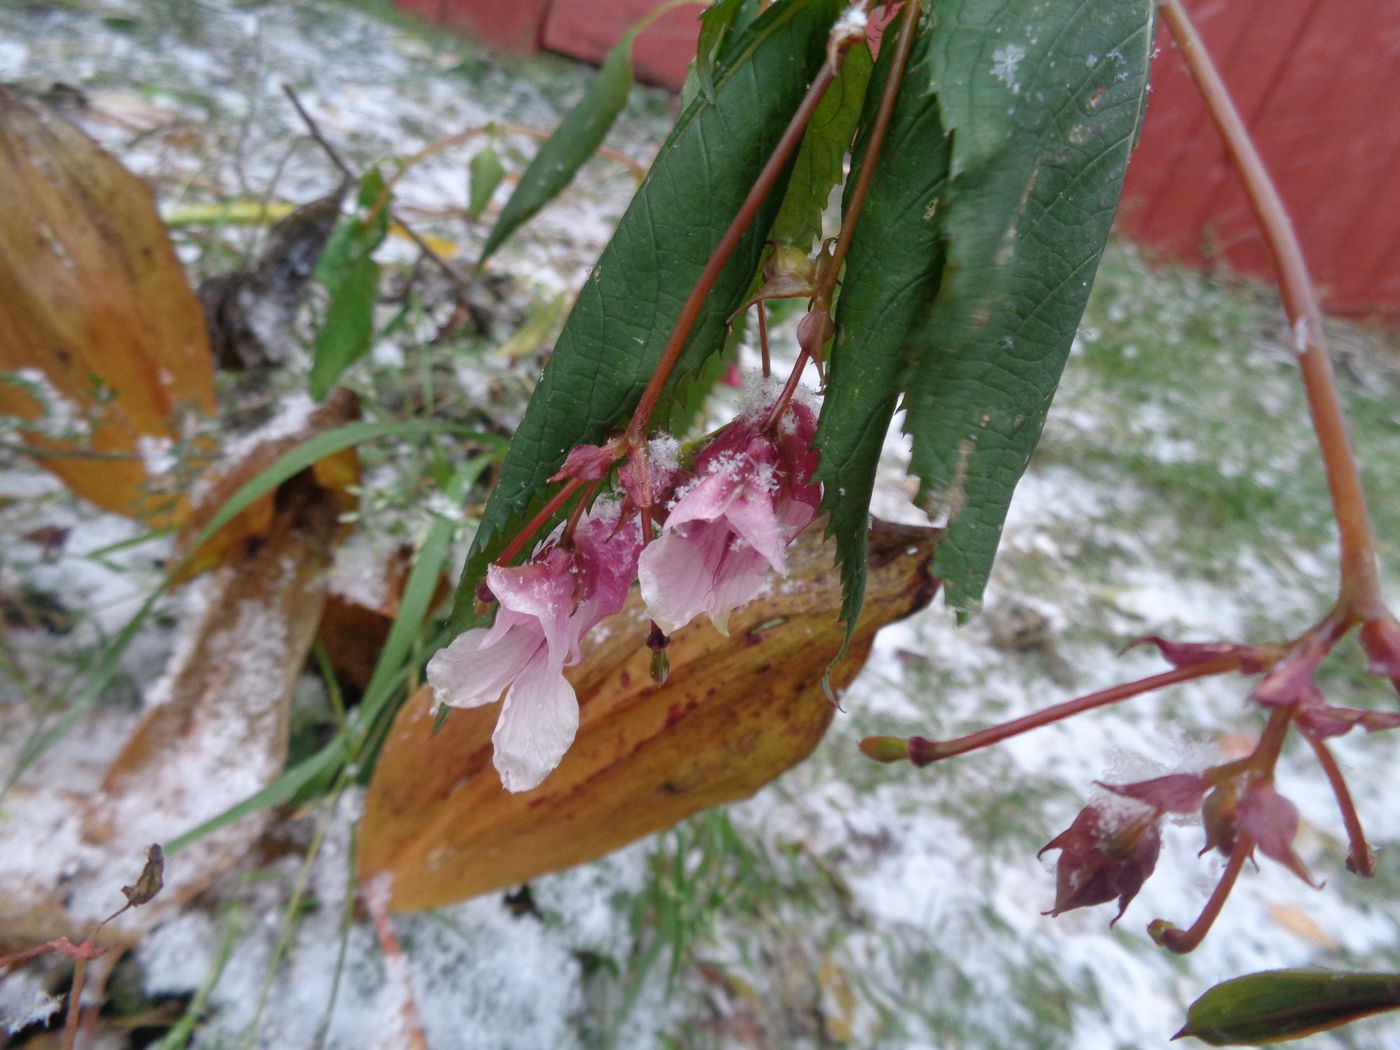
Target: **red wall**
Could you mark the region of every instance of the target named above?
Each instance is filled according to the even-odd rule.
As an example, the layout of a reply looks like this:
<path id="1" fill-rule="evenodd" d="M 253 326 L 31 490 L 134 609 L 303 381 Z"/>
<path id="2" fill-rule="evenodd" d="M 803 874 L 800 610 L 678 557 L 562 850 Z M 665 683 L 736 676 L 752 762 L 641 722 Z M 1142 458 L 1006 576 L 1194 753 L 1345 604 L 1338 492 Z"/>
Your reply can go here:
<path id="1" fill-rule="evenodd" d="M 1400 314 L 1400 195 L 1395 174 L 1400 158 L 1400 10 L 1395 0 L 1189 0 L 1188 5 L 1280 187 L 1327 305 L 1336 312 Z M 1176 258 L 1208 264 L 1222 258 L 1245 273 L 1272 274 L 1251 215 L 1214 130 L 1164 30 L 1159 35 L 1147 120 L 1129 172 L 1119 223 L 1131 236 Z M 599 60 L 637 17 L 656 6 L 655 0 L 395 0 L 398 6 L 513 51 L 547 49 L 591 61 Z M 682 82 L 698 31 L 699 5 L 683 7 L 661 18 L 635 41 L 634 62 L 640 78 L 675 88 Z"/>

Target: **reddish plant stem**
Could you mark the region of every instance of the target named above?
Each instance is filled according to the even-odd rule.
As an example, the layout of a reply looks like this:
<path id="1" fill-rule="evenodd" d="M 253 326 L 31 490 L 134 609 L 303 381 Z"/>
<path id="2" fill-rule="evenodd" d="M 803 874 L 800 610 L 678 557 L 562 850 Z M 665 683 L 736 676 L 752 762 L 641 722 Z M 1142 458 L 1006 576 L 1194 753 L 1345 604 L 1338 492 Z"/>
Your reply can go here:
<path id="1" fill-rule="evenodd" d="M 886 135 L 913 43 L 920 6 L 919 0 L 910 0 L 905 6 L 904 19 L 896 45 L 896 51 L 871 130 L 869 141 L 856 181 L 852 188 L 850 202 L 843 216 L 842 224 L 832 258 L 818 290 L 816 302 L 829 304 L 842 266 L 850 245 Z"/>
<path id="2" fill-rule="evenodd" d="M 1356 619 L 1369 621 L 1384 613 L 1371 527 L 1363 488 L 1338 396 L 1321 321 L 1321 313 L 1300 245 L 1283 202 L 1208 52 L 1179 0 L 1157 0 L 1160 11 L 1222 137 L 1260 225 L 1277 270 L 1284 306 L 1293 330 L 1309 410 L 1323 460 L 1340 539 L 1340 606 Z"/>
<path id="3" fill-rule="evenodd" d="M 1274 708 L 1271 712 L 1268 721 L 1250 760 L 1254 777 L 1263 780 L 1271 780 L 1286 737 L 1296 711 L 1294 706 Z"/>
<path id="4" fill-rule="evenodd" d="M 642 394 L 627 431 L 628 444 L 634 448 L 641 446 L 645 439 L 646 429 L 661 393 L 682 352 L 702 308 L 720 274 L 750 226 L 781 172 L 798 145 L 817 106 L 837 75 L 838 65 L 825 61 L 738 211 L 711 255 L 684 304 L 671 334 L 662 350 L 652 376 Z M 836 56 L 837 64 L 844 58 L 844 49 Z"/>
<path id="5" fill-rule="evenodd" d="M 809 309 L 810 313 L 829 313 L 840 271 L 851 243 L 886 134 L 912 46 L 919 12 L 919 0 L 908 0 L 895 54 L 883 91 L 861 167 L 851 193 L 850 201 L 843 215 L 842 224 L 831 259 L 826 262 L 820 285 Z M 765 429 L 773 428 L 794 395 L 808 359 L 815 361 L 820 374 L 820 345 L 810 347 L 811 353 L 800 354 L 780 396 L 775 402 L 767 418 Z"/>
<path id="6" fill-rule="evenodd" d="M 1355 805 L 1344 777 L 1334 757 L 1323 741 L 1306 732 L 1302 734 L 1312 749 L 1330 784 L 1339 807 L 1349 840 L 1349 854 L 1346 861 L 1348 869 L 1361 877 L 1369 878 L 1375 875 L 1375 855 L 1367 840 Z"/>
<path id="7" fill-rule="evenodd" d="M 1238 658 L 1227 656 L 1214 660 L 1172 670 L 1073 699 L 1017 719 L 981 730 L 953 740 L 939 742 L 916 736 L 909 739 L 909 757 L 914 764 L 919 766 L 989 746 L 1025 732 L 1101 707 L 1186 681 L 1227 673 L 1238 669 Z"/>
<path id="8" fill-rule="evenodd" d="M 591 482 L 570 514 L 561 535 L 560 544 L 566 548 L 572 546 L 574 533 L 582 516 L 592 501 L 602 484 L 602 480 L 598 479 Z"/>
<path id="9" fill-rule="evenodd" d="M 1175 954 L 1186 954 L 1194 950 L 1205 937 L 1218 917 L 1254 845 L 1253 841 L 1247 834 L 1241 834 L 1228 860 L 1224 873 L 1199 916 L 1189 929 L 1183 930 L 1159 920 L 1148 927 L 1155 941 Z"/>
<path id="10" fill-rule="evenodd" d="M 515 556 L 579 488 L 585 484 L 584 479 L 574 478 L 569 480 L 521 530 L 495 561 L 502 566 L 508 565 Z"/>

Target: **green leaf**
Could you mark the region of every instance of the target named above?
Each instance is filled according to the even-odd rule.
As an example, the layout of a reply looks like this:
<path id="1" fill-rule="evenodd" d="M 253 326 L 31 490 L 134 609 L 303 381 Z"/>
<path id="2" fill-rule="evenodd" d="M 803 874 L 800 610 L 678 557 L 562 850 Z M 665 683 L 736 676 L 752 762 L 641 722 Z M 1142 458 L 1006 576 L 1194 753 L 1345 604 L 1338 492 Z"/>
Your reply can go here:
<path id="1" fill-rule="evenodd" d="M 788 188 L 770 235 L 776 242 L 791 244 L 808 251 L 821 234 L 823 213 L 832 190 L 842 179 L 844 157 L 850 149 L 873 66 L 873 60 L 867 45 L 863 41 L 850 49 L 836 79 L 814 113 L 795 158 Z"/>
<path id="2" fill-rule="evenodd" d="M 870 504 L 877 467 L 907 366 L 907 347 L 910 334 L 937 291 L 943 267 L 944 249 L 937 207 L 947 183 L 949 151 L 929 70 L 930 16 L 926 15 L 917 34 L 847 257 L 845 276 L 835 312 L 836 333 L 815 445 L 821 457 L 817 478 L 823 483 L 823 509 L 829 518 L 828 533 L 834 535 L 843 583 L 842 615 L 850 640 L 862 603 L 867 573 L 866 562 Z M 847 207 L 852 185 L 866 162 L 869 135 L 894 55 L 901 19 L 888 27 L 861 119 L 861 134 L 854 151 L 857 161 L 847 182 Z"/>
<path id="3" fill-rule="evenodd" d="M 907 387 L 905 429 L 913 439 L 912 471 L 921 479 L 921 502 L 931 513 L 948 515 L 947 533 L 937 549 L 933 571 L 943 579 L 949 603 L 965 615 L 978 605 L 992 564 L 1011 495 L 1034 450 L 1089 292 L 1118 201 L 1129 152 L 1143 114 L 1152 31 L 1152 0 L 1015 0 L 991 5 L 975 0 L 940 0 L 933 34 L 931 72 L 944 122 L 952 136 L 952 178 L 942 221 L 949 245 L 945 276 L 926 324 L 914 342 Z"/>
<path id="4" fill-rule="evenodd" d="M 1336 1027 L 1370 1015 L 1400 1008 L 1400 973 L 1351 973 L 1314 969 L 1287 969 L 1261 972 L 1226 981 L 1209 989 L 1189 1007 L 1187 1024 L 1174 1038 L 1192 1036 L 1212 1045 L 1260 1045 L 1299 1038 Z"/>
<path id="5" fill-rule="evenodd" d="M 746 6 L 747 0 L 716 0 L 700 15 L 700 27 L 693 68 L 698 89 L 710 103 L 715 100 L 714 83 L 715 70 L 725 38 L 736 28 L 741 28 L 745 21 L 741 17 L 741 8 Z"/>
<path id="6" fill-rule="evenodd" d="M 518 430 L 485 511 L 460 583 L 453 625 L 458 631 L 471 622 L 475 588 L 489 563 L 542 503 L 546 481 L 576 444 L 598 443 L 627 420 L 648 380 L 685 301 L 823 61 L 828 29 L 843 6 L 840 0 L 792 0 L 769 8 L 728 49 L 717 78 L 714 103 L 698 97 L 676 126 L 581 291 Z M 662 419 L 676 393 L 724 343 L 728 319 L 741 303 L 759 263 L 765 237 L 777 208 L 778 186 L 722 272 L 706 300 L 657 410 Z"/>
<path id="7" fill-rule="evenodd" d="M 319 402 L 331 391 L 345 369 L 369 349 L 379 286 L 379 267 L 371 255 L 385 239 L 389 226 L 389 191 L 378 169 L 370 169 L 361 180 L 355 214 L 341 223 L 332 235 L 316 268 L 316 278 L 330 295 L 327 312 L 315 342 L 309 385 L 310 395 Z"/>
<path id="8" fill-rule="evenodd" d="M 472 219 L 479 218 L 505 175 L 505 169 L 495 150 L 488 146 L 474 155 L 469 164 L 469 200 L 467 212 Z"/>
<path id="9" fill-rule="evenodd" d="M 568 186 L 579 168 L 592 157 L 605 138 L 625 104 L 632 82 L 631 51 L 635 27 L 615 45 L 581 100 L 569 112 L 531 161 L 501 212 L 483 247 L 478 264 L 484 263 L 515 231 Z"/>

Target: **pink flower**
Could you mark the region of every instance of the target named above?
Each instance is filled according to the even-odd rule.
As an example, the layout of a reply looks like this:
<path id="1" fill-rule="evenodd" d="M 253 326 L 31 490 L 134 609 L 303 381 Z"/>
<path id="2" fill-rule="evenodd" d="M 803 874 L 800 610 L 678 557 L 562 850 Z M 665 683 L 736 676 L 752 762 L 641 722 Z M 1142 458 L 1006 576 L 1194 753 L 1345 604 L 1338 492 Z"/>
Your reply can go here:
<path id="1" fill-rule="evenodd" d="M 529 563 L 515 568 L 489 567 L 486 582 L 501 606 L 491 628 L 466 631 L 429 661 L 427 672 L 438 702 L 457 707 L 477 707 L 505 697 L 493 736 L 494 764 L 507 791 L 517 792 L 535 789 L 559 763 L 576 735 L 579 718 L 576 694 L 562 672 L 580 660 L 579 640 L 603 618 L 621 609 L 636 570 L 641 535 L 636 521 L 619 522 L 616 513 L 596 512 L 576 528 L 573 551 L 546 544 Z"/>
<path id="2" fill-rule="evenodd" d="M 669 635 L 702 612 L 709 615 L 717 628 L 726 635 L 729 614 L 755 597 L 772 571 L 786 575 L 785 547 L 815 518 L 820 502 L 820 488 L 811 481 L 817 457 L 810 449 L 816 419 L 807 406 L 793 402 L 779 422 L 776 440 L 760 432 L 759 423 L 767 412 L 755 412 L 726 427 L 697 457 L 695 478 L 672 505 L 661 535 L 643 551 L 639 565 L 640 590 L 653 619 Z"/>

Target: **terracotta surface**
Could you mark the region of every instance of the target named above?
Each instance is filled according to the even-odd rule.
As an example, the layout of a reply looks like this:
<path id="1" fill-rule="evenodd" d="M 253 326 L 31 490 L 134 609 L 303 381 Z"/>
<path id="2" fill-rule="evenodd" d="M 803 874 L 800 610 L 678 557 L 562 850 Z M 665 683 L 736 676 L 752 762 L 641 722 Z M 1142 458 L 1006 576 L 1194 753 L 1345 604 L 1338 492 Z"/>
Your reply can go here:
<path id="1" fill-rule="evenodd" d="M 1400 23 L 1393 0 L 1188 0 L 1188 5 L 1280 187 L 1328 307 L 1335 312 L 1400 314 L 1400 204 L 1391 175 L 1400 159 Z M 1146 126 L 1130 168 L 1119 224 L 1131 235 L 1175 258 L 1203 264 L 1224 260 L 1241 271 L 1269 276 L 1269 264 L 1246 202 L 1186 72 L 1162 30 Z M 398 6 L 444 24 L 468 29 L 493 45 L 520 50 L 540 47 L 597 62 L 633 21 L 656 5 L 654 0 L 398 0 Z M 636 40 L 635 61 L 639 78 L 675 88 L 682 83 L 698 30 L 699 5 L 666 14 Z"/>

